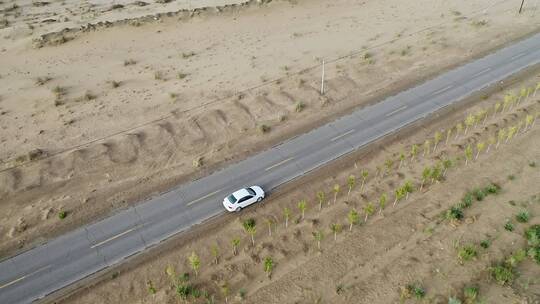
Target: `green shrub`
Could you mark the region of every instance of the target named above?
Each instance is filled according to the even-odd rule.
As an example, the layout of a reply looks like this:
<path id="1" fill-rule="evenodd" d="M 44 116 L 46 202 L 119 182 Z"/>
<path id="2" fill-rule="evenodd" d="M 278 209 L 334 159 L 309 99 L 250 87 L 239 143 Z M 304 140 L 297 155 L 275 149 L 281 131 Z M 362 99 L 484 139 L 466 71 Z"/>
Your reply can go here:
<path id="1" fill-rule="evenodd" d="M 256 224 L 255 219 L 251 218 L 250 218 L 243 221 L 242 225 L 246 230 L 254 228 Z"/>
<path id="2" fill-rule="evenodd" d="M 515 175 L 508 175 L 507 179 L 508 177 L 508 180 L 512 181 L 515 180 Z"/>
<path id="3" fill-rule="evenodd" d="M 494 267 L 491 267 L 490 270 L 492 276 L 498 284 L 504 285 L 508 284 L 512 282 L 514 278 L 514 273 L 512 267 L 508 265 L 505 264 L 501 264 Z"/>
<path id="4" fill-rule="evenodd" d="M 192 294 L 193 289 L 191 285 L 187 284 L 179 284 L 176 289 L 177 294 L 183 299 L 185 300 L 186 299 Z"/>
<path id="5" fill-rule="evenodd" d="M 193 288 L 192 289 L 191 294 L 193 298 L 197 299 L 201 297 L 201 291 L 199 289 Z"/>
<path id="6" fill-rule="evenodd" d="M 530 163 L 529 161 L 529 166 L 533 168 L 536 167 L 536 162 L 535 161 L 531 161 Z"/>
<path id="7" fill-rule="evenodd" d="M 520 212 L 516 215 L 516 220 L 521 223 L 525 223 L 529 221 L 530 217 L 530 216 L 529 212 L 525 210 Z"/>
<path id="8" fill-rule="evenodd" d="M 540 264 L 540 246 L 535 246 L 537 247 L 530 247 L 527 252 L 528 256 L 532 259 L 536 261 L 536 263 Z"/>
<path id="9" fill-rule="evenodd" d="M 509 257 L 507 258 L 506 263 L 508 265 L 512 267 L 514 267 L 526 258 L 527 254 L 526 250 L 520 249 L 517 251 Z"/>
<path id="10" fill-rule="evenodd" d="M 489 248 L 491 244 L 491 241 L 487 239 L 486 240 L 482 240 L 480 243 L 480 246 L 485 249 Z"/>
<path id="11" fill-rule="evenodd" d="M 540 246 L 540 225 L 534 225 L 530 227 L 525 231 L 526 238 L 530 246 Z"/>
<path id="12" fill-rule="evenodd" d="M 476 257 L 477 256 L 477 252 L 474 246 L 470 245 L 465 245 L 467 246 L 463 246 L 458 252 L 458 257 L 460 261 L 461 262 L 468 261 Z"/>
<path id="13" fill-rule="evenodd" d="M 477 201 L 481 201 L 485 198 L 486 194 L 486 192 L 484 190 L 480 189 L 474 189 L 473 191 L 473 195 L 474 195 Z"/>
<path id="14" fill-rule="evenodd" d="M 463 213 L 462 209 L 458 206 L 454 206 L 447 210 L 445 217 L 450 220 L 459 220 L 463 218 Z"/>
<path id="15" fill-rule="evenodd" d="M 245 289 L 244 288 L 240 288 L 238 293 L 241 300 L 244 300 L 246 296 L 246 292 L 247 293 Z"/>
<path id="16" fill-rule="evenodd" d="M 416 285 L 409 286 L 410 290 L 411 290 L 413 295 L 418 299 L 420 299 L 424 298 L 425 294 L 426 294 L 425 290 L 422 286 L 415 284 Z"/>
<path id="17" fill-rule="evenodd" d="M 65 219 L 67 216 L 67 212 L 63 210 L 58 213 L 58 217 L 61 219 Z"/>
<path id="18" fill-rule="evenodd" d="M 401 287 L 401 293 L 400 298 L 402 299 L 406 299 L 410 298 L 414 296 L 418 299 L 422 299 L 425 295 L 426 293 L 424 288 L 419 284 L 415 283 L 416 284 L 409 284 L 405 287 Z"/>
<path id="19" fill-rule="evenodd" d="M 501 189 L 499 185 L 492 183 L 485 187 L 484 191 L 490 194 L 498 194 L 500 192 L 500 188 Z"/>
<path id="20" fill-rule="evenodd" d="M 514 225 L 511 221 L 507 221 L 504 226 L 504 229 L 511 232 L 514 230 Z"/>
<path id="21" fill-rule="evenodd" d="M 462 201 L 462 206 L 465 208 L 467 208 L 471 206 L 473 201 L 473 194 L 471 192 L 467 192 L 463 198 Z"/>
<path id="22" fill-rule="evenodd" d="M 464 296 L 466 303 L 475 303 L 476 300 L 478 296 L 478 288 L 476 287 L 466 287 L 464 290 Z"/>

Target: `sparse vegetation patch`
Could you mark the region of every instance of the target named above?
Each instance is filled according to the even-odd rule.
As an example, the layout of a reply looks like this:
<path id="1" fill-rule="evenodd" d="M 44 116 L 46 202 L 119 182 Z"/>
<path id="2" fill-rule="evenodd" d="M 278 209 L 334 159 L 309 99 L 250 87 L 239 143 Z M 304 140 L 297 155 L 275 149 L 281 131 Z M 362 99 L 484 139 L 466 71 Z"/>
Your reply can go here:
<path id="1" fill-rule="evenodd" d="M 264 133 L 268 133 L 271 129 L 271 127 L 270 126 L 265 124 L 261 124 L 260 126 L 259 124 L 259 131 L 264 134 Z"/>
<path id="2" fill-rule="evenodd" d="M 300 112 L 303 111 L 306 106 L 303 102 L 299 101 L 300 102 L 297 102 L 295 106 L 295 110 L 296 112 Z"/>
<path id="3" fill-rule="evenodd" d="M 124 66 L 136 65 L 135 64 L 137 63 L 136 60 L 132 59 L 128 59 L 124 60 Z"/>
<path id="4" fill-rule="evenodd" d="M 459 249 L 458 253 L 458 257 L 461 263 L 468 261 L 476 257 L 477 256 L 477 252 L 474 246 L 472 245 L 466 245 Z"/>
<path id="5" fill-rule="evenodd" d="M 45 76 L 41 77 L 37 77 L 35 81 L 36 85 L 41 86 L 43 85 L 51 80 L 52 80 L 52 78 L 48 76 Z"/>
<path id="6" fill-rule="evenodd" d="M 66 218 L 68 214 L 67 211 L 63 210 L 59 211 L 58 216 L 60 220 L 61 218 L 61 220 Z"/>
<path id="7" fill-rule="evenodd" d="M 192 51 L 188 52 L 183 52 L 182 54 L 182 58 L 185 59 L 192 57 L 196 55 L 196 53 Z"/>
<path id="8" fill-rule="evenodd" d="M 183 79 L 187 77 L 189 74 L 181 72 L 178 72 L 177 74 L 177 78 L 179 79 Z"/>

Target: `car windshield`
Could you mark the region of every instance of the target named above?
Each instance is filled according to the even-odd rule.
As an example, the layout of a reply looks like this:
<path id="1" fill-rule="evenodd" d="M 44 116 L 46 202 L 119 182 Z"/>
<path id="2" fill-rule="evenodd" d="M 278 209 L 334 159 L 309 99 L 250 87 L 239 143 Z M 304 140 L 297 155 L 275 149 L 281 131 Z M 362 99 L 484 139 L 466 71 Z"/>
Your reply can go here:
<path id="1" fill-rule="evenodd" d="M 250 188 L 247 188 L 248 193 L 253 196 L 257 195 L 256 194 L 255 191 Z"/>
<path id="2" fill-rule="evenodd" d="M 229 202 L 234 203 L 232 204 L 236 203 L 237 199 L 233 196 L 235 195 L 232 195 L 232 194 L 228 196 L 228 198 Z"/>

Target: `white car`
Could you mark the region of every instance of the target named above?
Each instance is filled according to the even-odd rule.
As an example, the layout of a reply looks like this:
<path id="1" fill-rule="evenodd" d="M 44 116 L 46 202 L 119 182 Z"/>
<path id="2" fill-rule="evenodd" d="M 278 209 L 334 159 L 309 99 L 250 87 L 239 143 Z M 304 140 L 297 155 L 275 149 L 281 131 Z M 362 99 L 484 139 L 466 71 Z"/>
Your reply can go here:
<path id="1" fill-rule="evenodd" d="M 223 200 L 223 204 L 226 209 L 231 212 L 235 211 L 239 211 L 244 208 L 256 202 L 259 202 L 263 200 L 265 196 L 265 194 L 261 187 L 257 186 L 253 186 L 245 188 L 236 191 L 228 196 Z"/>

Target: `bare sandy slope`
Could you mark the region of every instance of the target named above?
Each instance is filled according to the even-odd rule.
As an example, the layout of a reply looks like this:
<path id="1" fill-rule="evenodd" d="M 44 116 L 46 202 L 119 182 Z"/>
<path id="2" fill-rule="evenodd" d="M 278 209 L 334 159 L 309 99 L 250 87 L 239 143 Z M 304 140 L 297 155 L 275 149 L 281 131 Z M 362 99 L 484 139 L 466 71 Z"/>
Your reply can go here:
<path id="1" fill-rule="evenodd" d="M 529 10 L 518 16 L 512 3 L 487 1 L 436 2 L 421 0 L 408 3 L 396 0 L 372 1 L 314 1 L 275 2 L 218 12 L 204 12 L 180 21 L 175 16 L 134 26 L 124 25 L 83 33 L 58 46 L 33 49 L 29 40 L 10 35 L 10 28 L 3 29 L 0 81 L 0 156 L 4 170 L 0 171 L 0 252 L 6 253 L 105 215 L 109 212 L 252 153 L 299 132 L 306 130 L 354 107 L 364 105 L 389 92 L 394 91 L 537 30 L 540 21 Z M 319 94 L 319 69 L 305 70 L 319 64 L 322 58 L 327 59 L 327 92 L 322 98 Z M 61 221 L 57 215 L 60 210 L 68 211 L 68 217 Z M 353 52 L 357 55 L 332 61 Z M 69 147 L 78 147 L 50 158 Z M 262 125 L 269 127 L 270 131 L 262 134 Z M 270 79 L 285 78 L 260 86 Z M 151 124 L 145 124 L 161 117 L 167 118 Z M 124 134 L 109 136 L 128 129 Z"/>
<path id="2" fill-rule="evenodd" d="M 479 288 L 478 300 L 487 303 L 535 303 L 540 300 L 540 265 L 528 258 L 516 265 L 514 281 L 502 287 L 491 276 L 490 269 L 521 249 L 527 248 L 524 230 L 531 225 L 540 223 L 540 169 L 540 130 L 538 125 L 495 147 L 483 151 L 466 165 L 463 151 L 468 144 L 475 148 L 478 143 L 485 143 L 501 129 L 519 125 L 529 113 L 538 113 L 540 98 L 531 98 L 508 111 L 494 115 L 494 106 L 507 90 L 488 97 L 471 108 L 465 108 L 440 118 L 421 129 L 415 129 L 370 151 L 351 156 L 346 162 L 323 169 L 272 197 L 262 205 L 244 210 L 241 215 L 235 214 L 218 219 L 210 228 L 201 228 L 191 235 L 174 240 L 175 248 L 147 258 L 145 262 L 107 275 L 104 282 L 88 287 L 67 299 L 62 303 L 169 303 L 182 302 L 165 270 L 174 270 L 175 276 L 186 272 L 192 275 L 188 283 L 201 292 L 200 298 L 189 297 L 186 303 L 204 303 L 213 298 L 216 303 L 223 303 L 227 294 L 229 303 L 423 303 L 448 303 L 449 296 L 464 299 L 463 288 L 473 286 Z M 445 212 L 460 201 L 468 190 L 484 187 L 492 182 L 502 188 L 498 195 L 489 195 L 464 210 L 464 219 L 457 221 L 444 219 Z M 411 161 L 408 154 L 403 165 L 399 165 L 399 154 L 409 152 L 413 144 L 421 145 L 427 139 L 432 140 L 435 131 L 454 130 L 447 144 L 444 139 L 437 149 Z M 422 169 L 436 165 L 446 158 L 454 162 L 444 179 L 433 183 L 428 179 L 421 191 Z M 455 126 L 470 113 L 477 113 L 488 110 L 488 118 L 455 138 Z M 415 189 L 408 199 L 403 199 L 393 206 L 394 190 L 406 181 L 411 181 Z M 410 284 L 420 285 L 426 292 L 424 300 L 416 300 L 403 291 Z M 240 224 L 249 217 L 256 220 L 255 246 Z M 478 255 L 469 261 L 459 260 L 458 251 L 467 245 L 473 245 Z M 349 233 L 347 214 L 355 208 L 362 219 Z M 200 257 L 201 265 L 198 276 L 194 274 L 187 259 L 193 252 Z M 270 280 L 263 271 L 263 260 L 271 256 L 275 264 Z M 521 223 L 516 220 L 516 213 L 527 211 L 531 214 L 530 223 Z M 329 226 L 338 223 L 344 228 L 335 241 Z M 387 205 L 380 215 L 378 201 L 383 192 L 388 195 Z M 364 209 L 372 201 L 375 213 L 364 222 Z M 513 90 L 538 82 L 538 75 L 514 86 Z M 347 195 L 347 178 L 352 174 L 357 177 L 351 193 Z M 369 175 L 365 187 L 361 188 L 360 171 L 367 168 Z M 240 238 L 239 255 L 233 255 L 231 242 L 235 238 Z M 325 191 L 325 198 L 320 212 L 316 195 L 317 191 Z M 308 201 L 304 220 L 297 204 L 301 200 Z M 377 168 L 384 168 L 388 160 L 392 160 L 388 173 L 376 175 Z M 283 208 L 290 208 L 291 214 L 287 228 L 284 223 Z M 324 235 L 319 250 L 313 234 L 318 231 Z M 334 204 L 332 189 L 336 183 L 341 189 Z M 509 220 L 515 229 L 509 232 L 504 227 Z M 214 262 L 212 248 L 217 248 L 218 264 Z M 480 242 L 489 241 L 488 248 L 481 247 Z M 224 294 L 223 285 L 229 286 Z"/>
<path id="3" fill-rule="evenodd" d="M 41 35 L 69 28 L 85 27 L 89 24 L 95 24 L 107 22 L 113 22 L 175 12 L 182 10 L 191 10 L 210 7 L 239 4 L 246 2 L 246 0 L 171 0 L 145 1 L 121 0 L 110 1 L 104 0 L 90 0 L 80 1 L 72 0 L 64 1 L 54 0 L 50 1 L 8 0 L 0 4 L 3 14 L 0 18 L 0 29 L 5 29 L 6 38 L 13 40 L 31 40 L 39 38 Z"/>

